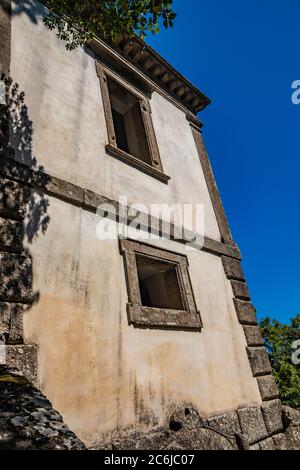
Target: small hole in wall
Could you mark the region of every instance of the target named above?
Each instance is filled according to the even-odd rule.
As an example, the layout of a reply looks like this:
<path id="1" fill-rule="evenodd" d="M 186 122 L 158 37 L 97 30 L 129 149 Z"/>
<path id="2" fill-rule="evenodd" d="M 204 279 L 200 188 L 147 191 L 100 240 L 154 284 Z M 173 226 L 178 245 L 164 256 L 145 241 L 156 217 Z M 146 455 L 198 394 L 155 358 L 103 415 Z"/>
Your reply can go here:
<path id="1" fill-rule="evenodd" d="M 177 432 L 181 430 L 182 426 L 180 422 L 172 420 L 171 419 L 169 426 L 170 430 Z"/>
<path id="2" fill-rule="evenodd" d="M 185 415 L 187 416 L 191 414 L 190 410 L 188 409 L 190 408 L 185 408 Z"/>

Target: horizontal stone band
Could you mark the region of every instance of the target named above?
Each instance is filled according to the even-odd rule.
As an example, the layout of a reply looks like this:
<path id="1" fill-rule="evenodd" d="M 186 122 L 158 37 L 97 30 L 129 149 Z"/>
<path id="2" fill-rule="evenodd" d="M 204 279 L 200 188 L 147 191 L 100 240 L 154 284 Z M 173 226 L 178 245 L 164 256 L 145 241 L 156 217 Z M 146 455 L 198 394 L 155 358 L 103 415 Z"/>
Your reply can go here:
<path id="1" fill-rule="evenodd" d="M 0 173 L 7 179 L 11 179 L 17 182 L 39 188 L 49 195 L 60 199 L 89 211 L 96 212 L 99 206 L 104 203 L 113 206 L 117 215 L 118 221 L 130 223 L 133 218 L 127 217 L 125 220 L 120 218 L 121 214 L 119 203 L 106 197 L 84 188 L 80 187 L 69 182 L 32 169 L 10 158 L 4 157 L 0 155 Z M 179 232 L 179 228 L 170 223 L 170 233 L 165 231 L 163 227 L 166 222 L 161 219 L 157 219 L 147 214 L 140 214 L 142 220 L 146 220 L 146 224 L 140 224 L 140 230 L 147 231 L 155 233 L 155 229 L 157 229 L 157 234 L 164 238 L 169 238 L 180 243 L 191 244 L 190 240 L 196 239 L 197 235 L 189 231 L 185 230 L 185 238 L 178 238 L 174 235 Z M 204 236 L 202 250 L 218 256 L 224 255 L 228 257 L 240 260 L 240 253 L 237 247 L 234 243 L 226 244 Z M 125 214 L 129 213 L 131 207 L 125 207 Z M 18 187 L 16 186 L 16 194 L 18 194 Z M 195 243 L 194 247 L 197 248 Z"/>

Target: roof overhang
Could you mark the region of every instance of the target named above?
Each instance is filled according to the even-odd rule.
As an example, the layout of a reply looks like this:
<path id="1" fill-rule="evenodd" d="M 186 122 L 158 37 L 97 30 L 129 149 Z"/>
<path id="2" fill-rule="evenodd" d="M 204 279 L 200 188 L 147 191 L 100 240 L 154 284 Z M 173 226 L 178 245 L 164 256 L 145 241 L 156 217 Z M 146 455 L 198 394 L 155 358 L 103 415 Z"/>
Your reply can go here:
<path id="1" fill-rule="evenodd" d="M 113 47 L 96 38 L 88 44 L 96 53 L 109 55 L 109 52 L 117 54 L 125 59 L 127 63 L 131 64 L 135 70 L 139 71 L 180 104 L 186 109 L 195 114 L 201 111 L 210 103 L 210 99 L 197 88 L 193 84 L 177 71 L 164 59 L 154 50 L 144 42 L 141 38 L 137 37 L 130 40 L 124 37 Z"/>

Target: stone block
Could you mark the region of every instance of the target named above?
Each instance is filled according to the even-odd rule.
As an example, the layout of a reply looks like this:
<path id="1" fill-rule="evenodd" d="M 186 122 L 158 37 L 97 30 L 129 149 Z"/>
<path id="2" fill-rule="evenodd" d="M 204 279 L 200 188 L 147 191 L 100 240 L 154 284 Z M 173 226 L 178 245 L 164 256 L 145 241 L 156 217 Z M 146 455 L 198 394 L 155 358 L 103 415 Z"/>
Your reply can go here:
<path id="1" fill-rule="evenodd" d="M 247 352 L 249 360 L 253 375 L 255 377 L 262 375 L 270 374 L 271 372 L 271 367 L 266 349 L 263 347 L 247 347 Z"/>
<path id="2" fill-rule="evenodd" d="M 83 194 L 83 189 L 69 182 L 60 179 L 55 177 L 48 177 L 48 181 L 44 181 L 42 185 L 48 194 L 69 202 L 82 207 L 84 199 Z"/>
<path id="3" fill-rule="evenodd" d="M 240 433 L 241 431 L 237 414 L 234 412 L 225 413 L 220 415 L 214 416 L 205 420 L 204 424 L 209 427 L 215 430 L 223 433 L 229 435 L 233 436 L 237 433 Z"/>
<path id="4" fill-rule="evenodd" d="M 286 435 L 288 448 L 294 450 L 300 450 L 300 424 L 296 425 L 291 424 L 287 429 L 285 433 Z"/>
<path id="5" fill-rule="evenodd" d="M 2 91 L 2 86 L 1 86 L 3 82 L 1 80 L 0 85 L 0 145 L 1 149 L 6 148 L 9 144 L 9 121 L 8 117 L 7 108 L 4 104 L 3 102 L 5 99 L 5 91 Z M 1 56 L 1 51 L 0 53 L 0 58 Z"/>
<path id="6" fill-rule="evenodd" d="M 254 307 L 250 302 L 241 300 L 239 299 L 233 299 L 234 301 L 235 306 L 238 319 L 241 324 L 250 325 L 256 325 L 257 323 L 256 315 L 256 311 Z"/>
<path id="7" fill-rule="evenodd" d="M 0 340 L 2 343 L 5 342 L 9 334 L 10 324 L 10 312 L 8 308 L 5 306 L 10 304 L 0 303 Z"/>
<path id="8" fill-rule="evenodd" d="M 1 189 L 0 194 L 0 216 L 14 219 L 18 220 L 22 220 L 25 216 L 27 203 L 29 199 L 31 191 L 29 187 L 21 183 L 16 182 L 5 178 L 0 175 L 0 185 Z"/>
<path id="9" fill-rule="evenodd" d="M 21 222 L 9 219 L 5 219 L 0 217 L 0 250 L 9 252 L 20 253 L 22 249 L 22 245 L 24 230 L 23 223 Z"/>
<path id="10" fill-rule="evenodd" d="M 23 255 L 1 252 L 0 255 L 0 301 L 31 303 L 33 299 L 32 288 L 32 263 L 30 258 Z"/>
<path id="11" fill-rule="evenodd" d="M 247 284 L 244 282 L 239 281 L 235 280 L 231 280 L 232 289 L 235 297 L 242 300 L 250 300 L 250 293 L 248 289 Z"/>
<path id="12" fill-rule="evenodd" d="M 112 212 L 113 212 L 118 215 L 119 207 L 118 209 L 119 204 L 117 202 L 113 207 L 113 201 L 92 191 L 84 189 L 84 195 L 83 193 L 84 200 L 83 207 L 88 210 L 90 210 L 96 212 L 99 206 L 107 205 L 108 209 L 108 213 L 110 207 L 112 208 Z"/>
<path id="13" fill-rule="evenodd" d="M 0 334 L 4 339 L 5 343 L 10 344 L 18 344 L 23 343 L 23 305 L 14 303 L 0 302 Z"/>
<path id="14" fill-rule="evenodd" d="M 259 444 L 254 444 L 250 446 L 249 449 L 251 451 L 259 451 L 260 449 Z"/>
<path id="15" fill-rule="evenodd" d="M 242 269 L 241 262 L 238 260 L 230 257 L 224 256 L 222 256 L 222 260 L 225 273 L 225 274 L 228 279 L 232 279 L 244 281 L 245 277 Z"/>
<path id="16" fill-rule="evenodd" d="M 285 427 L 289 426 L 292 423 L 300 423 L 300 411 L 293 408 L 287 406 L 283 406 L 282 408 L 283 416 L 283 422 Z"/>
<path id="17" fill-rule="evenodd" d="M 261 408 L 265 423 L 269 435 L 280 433 L 283 429 L 282 412 L 282 406 L 281 402 L 278 398 L 277 400 L 267 401 L 262 404 Z"/>
<path id="18" fill-rule="evenodd" d="M 271 437 L 259 442 L 259 449 L 262 450 L 276 450 L 276 448 L 273 440 Z"/>
<path id="19" fill-rule="evenodd" d="M 248 346 L 259 346 L 263 345 L 263 340 L 261 332 L 259 327 L 257 326 L 248 325 L 244 325 L 243 328 Z"/>
<path id="20" fill-rule="evenodd" d="M 288 450 L 289 448 L 288 440 L 286 434 L 282 433 L 278 433 L 280 434 L 275 435 L 272 437 L 275 447 L 276 450 Z"/>
<path id="21" fill-rule="evenodd" d="M 262 400 L 264 401 L 273 399 L 278 397 L 279 394 L 277 386 L 274 377 L 271 375 L 267 375 L 263 376 L 257 377 L 257 380 Z"/>
<path id="22" fill-rule="evenodd" d="M 245 407 L 237 410 L 240 425 L 242 433 L 245 435 L 249 442 L 249 444 L 253 444 L 264 439 L 268 437 L 268 433 L 265 424 L 260 407 Z"/>
<path id="23" fill-rule="evenodd" d="M 4 365 L 10 367 L 15 368 L 25 376 L 32 384 L 36 384 L 37 374 L 37 346 L 33 344 L 25 344 L 21 345 L 5 345 L 5 352 Z"/>
<path id="24" fill-rule="evenodd" d="M 190 430 L 187 432 L 178 432 L 176 435 L 176 439 L 177 445 L 179 444 L 182 449 L 209 450 L 238 450 L 237 443 L 235 437 L 226 437 L 221 434 L 217 433 L 205 428 L 199 428 L 201 429 Z"/>

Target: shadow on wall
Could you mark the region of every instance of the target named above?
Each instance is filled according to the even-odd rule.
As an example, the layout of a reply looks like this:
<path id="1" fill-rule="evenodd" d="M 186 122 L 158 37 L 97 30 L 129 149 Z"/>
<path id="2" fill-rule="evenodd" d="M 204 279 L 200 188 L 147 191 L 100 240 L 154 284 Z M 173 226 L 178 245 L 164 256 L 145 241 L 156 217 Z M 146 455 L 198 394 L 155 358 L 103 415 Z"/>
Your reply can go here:
<path id="1" fill-rule="evenodd" d="M 0 302 L 13 302 L 13 305 L 27 304 L 27 309 L 39 300 L 39 292 L 32 293 L 32 262 L 30 252 L 24 245 L 25 241 L 31 243 L 41 234 L 45 234 L 50 220 L 47 213 L 49 202 L 43 191 L 40 190 L 41 186 L 46 185 L 48 178 L 43 172 L 43 167 L 37 163 L 37 159 L 32 155 L 32 147 L 33 125 L 28 114 L 28 109 L 25 103 L 25 94 L 19 90 L 19 86 L 12 79 L 2 76 L 0 82 L 4 83 L 5 97 L 4 104 L 0 104 L 0 135 L 1 171 L 4 175 L 1 179 L 0 204 L 0 247 L 1 253 L 0 276 L 1 280 L 0 289 Z M 23 335 L 18 325 L 18 335 L 12 340 L 14 345 Z M 2 303 L 9 313 L 12 308 Z"/>
<path id="2" fill-rule="evenodd" d="M 40 19 L 44 16 L 46 11 L 46 7 L 36 0 L 14 0 L 14 3 L 12 7 L 12 15 L 18 15 L 24 13 L 28 16 L 33 23 L 37 24 Z"/>
<path id="3" fill-rule="evenodd" d="M 5 80 L 6 86 L 6 98 L 8 118 L 10 124 L 9 141 L 9 145 L 13 148 L 15 157 L 17 161 L 25 165 L 35 172 L 43 172 L 44 168 L 38 164 L 37 159 L 33 154 L 33 126 L 32 122 L 29 118 L 28 109 L 25 103 L 25 96 L 24 92 L 20 92 L 18 84 L 13 82 L 10 78 Z M 47 211 L 49 205 L 49 201 L 41 191 L 34 191 L 29 198 L 25 222 L 25 235 L 30 244 L 41 233 L 45 233 L 49 223 L 49 218 Z"/>

